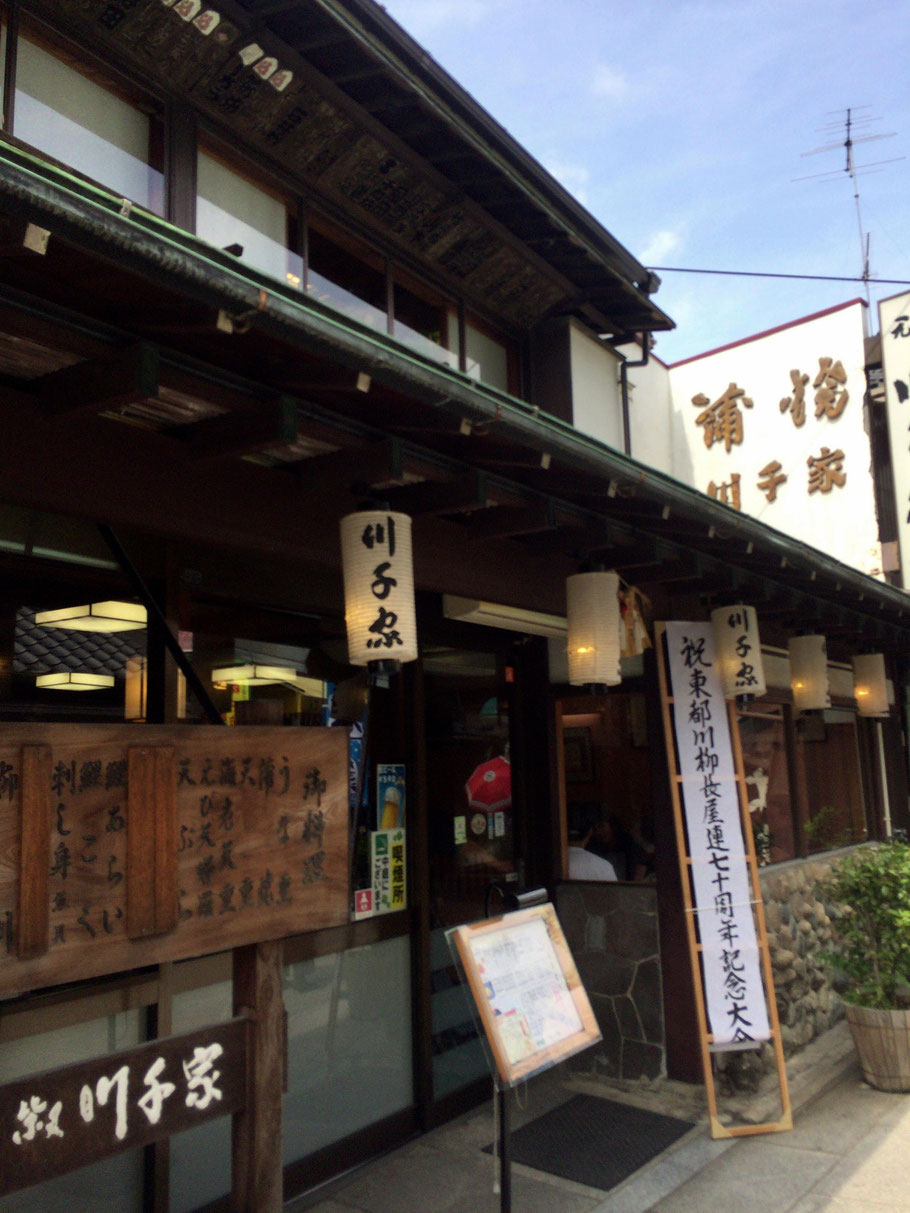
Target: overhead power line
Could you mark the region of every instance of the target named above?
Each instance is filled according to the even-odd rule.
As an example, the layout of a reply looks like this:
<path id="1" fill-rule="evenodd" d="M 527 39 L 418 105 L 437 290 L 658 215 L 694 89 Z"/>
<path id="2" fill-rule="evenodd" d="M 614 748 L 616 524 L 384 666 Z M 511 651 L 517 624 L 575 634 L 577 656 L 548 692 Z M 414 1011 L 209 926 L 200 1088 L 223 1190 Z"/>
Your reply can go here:
<path id="1" fill-rule="evenodd" d="M 768 278 L 801 280 L 806 281 L 824 281 L 866 283 L 866 276 L 835 276 L 752 271 L 725 270 L 682 267 L 671 267 L 649 266 L 648 270 L 660 273 L 679 273 Z M 873 285 L 889 285 L 910 286 L 910 280 L 883 279 L 875 277 L 870 280 Z"/>

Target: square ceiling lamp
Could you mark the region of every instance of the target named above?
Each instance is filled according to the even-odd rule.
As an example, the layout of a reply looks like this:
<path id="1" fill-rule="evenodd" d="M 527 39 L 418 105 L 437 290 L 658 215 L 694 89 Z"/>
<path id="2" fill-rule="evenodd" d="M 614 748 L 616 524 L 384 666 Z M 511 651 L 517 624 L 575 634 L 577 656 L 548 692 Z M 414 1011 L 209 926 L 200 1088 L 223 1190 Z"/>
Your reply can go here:
<path id="1" fill-rule="evenodd" d="M 211 673 L 212 683 L 223 683 L 256 686 L 282 684 L 291 685 L 297 687 L 302 680 L 302 676 L 292 667 L 254 664 L 244 664 L 235 666 L 214 668 Z"/>
<path id="2" fill-rule="evenodd" d="M 36 676 L 36 688 L 70 691 L 90 691 L 114 687 L 115 681 L 114 676 L 78 671 L 44 674 Z"/>
<path id="3" fill-rule="evenodd" d="M 92 632 L 109 633 L 141 629 L 147 627 L 147 612 L 144 605 L 132 602 L 110 600 L 101 602 L 35 613 L 35 623 L 42 626 Z"/>

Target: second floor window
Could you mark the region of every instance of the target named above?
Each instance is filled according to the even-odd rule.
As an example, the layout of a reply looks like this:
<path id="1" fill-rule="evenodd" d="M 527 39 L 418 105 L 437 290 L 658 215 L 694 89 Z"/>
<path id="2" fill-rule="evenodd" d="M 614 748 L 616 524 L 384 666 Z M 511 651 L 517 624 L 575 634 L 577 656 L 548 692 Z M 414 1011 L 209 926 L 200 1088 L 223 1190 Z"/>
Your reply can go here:
<path id="1" fill-rule="evenodd" d="M 161 127 L 156 118 L 112 89 L 76 69 L 30 39 L 20 35 L 17 46 L 16 86 L 13 135 L 144 208 L 163 215 L 164 200 Z"/>
<path id="2" fill-rule="evenodd" d="M 284 200 L 212 154 L 200 150 L 197 162 L 197 198 L 196 231 L 208 243 L 235 253 L 240 260 L 294 287 L 301 287 L 303 274 L 302 259 L 288 247 L 291 210 Z"/>

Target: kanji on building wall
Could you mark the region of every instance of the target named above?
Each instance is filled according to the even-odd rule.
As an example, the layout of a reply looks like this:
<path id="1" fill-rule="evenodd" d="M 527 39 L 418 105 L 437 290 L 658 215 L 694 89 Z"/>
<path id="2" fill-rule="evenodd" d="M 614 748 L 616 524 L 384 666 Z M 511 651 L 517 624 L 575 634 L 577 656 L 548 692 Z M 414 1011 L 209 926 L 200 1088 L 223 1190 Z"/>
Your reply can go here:
<path id="1" fill-rule="evenodd" d="M 705 445 L 710 449 L 715 442 L 723 442 L 728 453 L 733 445 L 740 445 L 743 440 L 743 419 L 740 404 L 745 408 L 753 408 L 753 400 L 745 395 L 745 391 L 734 383 L 730 383 L 723 395 L 712 403 L 702 392 L 692 398 L 692 404 L 702 410 L 696 420 L 696 424 L 703 426 Z"/>

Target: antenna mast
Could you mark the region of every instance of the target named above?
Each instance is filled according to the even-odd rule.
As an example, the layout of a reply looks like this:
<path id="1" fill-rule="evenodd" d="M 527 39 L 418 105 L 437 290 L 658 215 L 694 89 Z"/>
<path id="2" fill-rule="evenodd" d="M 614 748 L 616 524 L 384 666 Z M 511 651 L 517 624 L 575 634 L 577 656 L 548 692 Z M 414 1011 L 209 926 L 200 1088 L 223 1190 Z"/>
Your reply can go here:
<path id="1" fill-rule="evenodd" d="M 857 117 L 857 110 L 869 110 L 869 106 L 847 107 L 844 116 L 819 129 L 828 134 L 843 133 L 843 137 L 801 154 L 808 156 L 843 148 L 845 152 L 844 170 L 834 170 L 795 179 L 797 181 L 813 179 L 833 180 L 843 171 L 847 173 L 853 185 L 853 194 L 857 220 L 862 264 L 861 278 L 864 283 L 867 303 L 871 305 L 870 282 L 870 234 L 863 229 L 858 176 L 881 171 L 881 166 L 904 159 L 899 157 L 857 165 L 854 158 L 854 146 L 859 143 L 893 137 L 897 132 L 853 134 L 856 129 L 863 131 L 879 119 L 866 116 Z"/>

